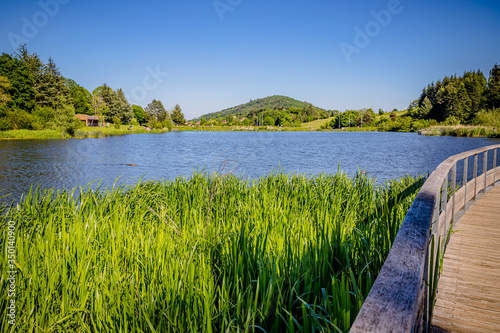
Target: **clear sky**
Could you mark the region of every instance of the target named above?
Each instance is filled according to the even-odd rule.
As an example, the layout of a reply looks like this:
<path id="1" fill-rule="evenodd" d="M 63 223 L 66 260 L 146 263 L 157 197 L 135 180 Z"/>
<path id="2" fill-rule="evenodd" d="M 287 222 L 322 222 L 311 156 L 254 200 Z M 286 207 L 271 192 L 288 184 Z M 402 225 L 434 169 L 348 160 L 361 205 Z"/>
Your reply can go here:
<path id="1" fill-rule="evenodd" d="M 131 103 L 145 106 L 154 99 L 160 99 L 168 109 L 178 103 L 188 119 L 267 96 L 278 94 L 309 102 L 322 108 L 343 110 L 364 108 L 402 109 L 419 96 L 426 85 L 447 75 L 480 69 L 488 76 L 489 70 L 500 61 L 500 1 L 430 0 L 342 0 L 283 1 L 257 0 L 165 0 L 158 1 L 74 0 L 8 1 L 0 0 L 0 52 L 12 53 L 18 42 L 27 42 L 29 51 L 38 53 L 44 61 L 52 57 L 65 77 L 71 78 L 90 91 L 105 82 L 114 89 L 123 88 Z"/>

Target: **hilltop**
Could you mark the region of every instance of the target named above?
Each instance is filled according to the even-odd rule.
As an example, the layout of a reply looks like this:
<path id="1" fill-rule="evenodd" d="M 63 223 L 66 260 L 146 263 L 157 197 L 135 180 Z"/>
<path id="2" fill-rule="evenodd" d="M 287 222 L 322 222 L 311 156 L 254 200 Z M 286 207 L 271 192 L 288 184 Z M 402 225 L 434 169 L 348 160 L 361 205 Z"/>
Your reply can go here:
<path id="1" fill-rule="evenodd" d="M 215 112 L 200 116 L 193 121 L 196 121 L 202 119 L 210 120 L 227 116 L 236 116 L 234 115 L 244 116 L 254 111 L 254 112 L 268 110 L 286 110 L 294 108 L 299 109 L 304 109 L 310 103 L 301 101 L 286 96 L 275 95 L 255 100 L 250 100 L 250 102 Z M 314 107 L 316 111 L 325 111 L 323 108 Z"/>

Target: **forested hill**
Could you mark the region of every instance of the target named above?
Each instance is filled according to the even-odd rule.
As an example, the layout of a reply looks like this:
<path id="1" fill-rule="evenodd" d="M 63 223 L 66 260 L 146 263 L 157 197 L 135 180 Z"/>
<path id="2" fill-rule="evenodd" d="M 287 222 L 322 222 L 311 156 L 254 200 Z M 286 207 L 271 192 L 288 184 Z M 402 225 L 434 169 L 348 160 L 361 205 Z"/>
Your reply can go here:
<path id="1" fill-rule="evenodd" d="M 203 118 L 207 120 L 214 119 L 231 115 L 248 115 L 251 111 L 268 110 L 286 110 L 294 108 L 302 109 L 309 105 L 309 103 L 300 101 L 286 96 L 275 95 L 273 96 L 267 97 L 255 100 L 251 100 L 250 102 L 237 106 L 225 109 L 220 111 L 207 114 L 202 116 L 194 120 L 199 120 Z M 317 107 L 313 107 L 318 111 L 324 111 L 326 110 Z"/>

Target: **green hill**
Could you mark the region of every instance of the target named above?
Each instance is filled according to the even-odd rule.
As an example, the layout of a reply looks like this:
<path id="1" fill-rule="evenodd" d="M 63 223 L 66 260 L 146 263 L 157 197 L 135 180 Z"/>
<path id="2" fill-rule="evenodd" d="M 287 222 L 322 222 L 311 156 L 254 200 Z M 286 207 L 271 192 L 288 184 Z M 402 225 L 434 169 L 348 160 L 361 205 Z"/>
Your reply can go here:
<path id="1" fill-rule="evenodd" d="M 287 110 L 293 108 L 298 108 L 302 109 L 310 103 L 300 101 L 286 96 L 275 95 L 273 96 L 267 97 L 255 100 L 251 100 L 250 102 L 216 112 L 211 113 L 201 116 L 193 121 L 197 121 L 203 118 L 208 120 L 226 116 L 229 115 L 238 115 L 243 116 L 247 115 L 250 111 L 269 110 L 278 109 Z M 326 110 L 316 107 L 314 108 L 318 111 L 324 111 Z"/>

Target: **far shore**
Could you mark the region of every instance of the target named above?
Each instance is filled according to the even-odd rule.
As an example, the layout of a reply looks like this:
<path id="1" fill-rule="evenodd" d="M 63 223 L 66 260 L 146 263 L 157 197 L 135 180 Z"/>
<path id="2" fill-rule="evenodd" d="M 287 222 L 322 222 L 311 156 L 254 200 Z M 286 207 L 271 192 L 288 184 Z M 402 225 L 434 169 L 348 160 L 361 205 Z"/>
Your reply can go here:
<path id="1" fill-rule="evenodd" d="M 109 136 L 132 134 L 155 134 L 172 132 L 195 131 L 209 131 L 214 132 L 233 131 L 237 132 L 242 131 L 273 131 L 294 132 L 298 131 L 307 132 L 385 132 L 376 127 L 347 127 L 339 129 L 322 129 L 315 127 L 309 127 L 304 124 L 300 127 L 258 126 L 176 126 L 169 130 L 168 128 L 156 129 L 146 129 L 142 126 L 121 125 L 119 130 L 113 126 L 107 127 L 86 127 L 78 129 L 73 136 L 60 130 L 13 130 L 0 132 L 0 140 L 35 139 L 70 139 L 103 138 Z M 477 126 L 435 126 L 414 131 L 405 131 L 408 132 L 418 132 L 419 135 L 438 136 L 475 137 L 483 137 L 496 138 L 500 137 L 500 132 L 491 127 Z"/>

